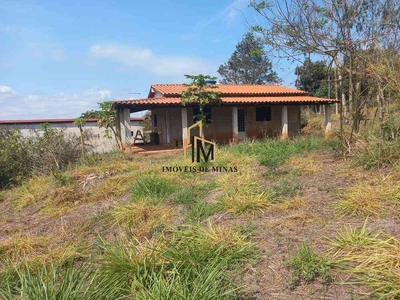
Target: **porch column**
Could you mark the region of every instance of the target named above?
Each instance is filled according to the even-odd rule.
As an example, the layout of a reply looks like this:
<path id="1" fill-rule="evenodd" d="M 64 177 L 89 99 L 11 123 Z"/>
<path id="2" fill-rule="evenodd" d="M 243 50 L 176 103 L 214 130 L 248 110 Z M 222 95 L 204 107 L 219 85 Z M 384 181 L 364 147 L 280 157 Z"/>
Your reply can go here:
<path id="1" fill-rule="evenodd" d="M 128 108 L 121 108 L 119 114 L 119 124 L 121 139 L 122 150 L 126 150 L 126 149 L 130 144 L 131 135 L 130 116 L 130 109 Z"/>
<path id="2" fill-rule="evenodd" d="M 167 145 L 170 145 L 171 141 L 170 136 L 170 121 L 169 110 L 167 109 L 165 110 L 166 122 L 166 141 Z"/>
<path id="3" fill-rule="evenodd" d="M 282 134 L 281 138 L 285 140 L 286 139 L 288 138 L 288 115 L 287 106 L 285 105 L 286 106 L 282 106 Z"/>
<path id="4" fill-rule="evenodd" d="M 325 138 L 329 138 L 329 137 L 331 133 L 332 128 L 331 119 L 331 108 L 329 104 L 325 105 Z"/>
<path id="5" fill-rule="evenodd" d="M 232 132 L 233 134 L 232 139 L 235 144 L 238 140 L 238 108 L 236 107 L 232 107 Z"/>
<path id="6" fill-rule="evenodd" d="M 187 130 L 188 126 L 187 125 L 187 108 L 185 107 L 183 108 L 181 108 L 182 126 L 182 144 L 183 148 L 187 147 L 188 143 L 189 143 L 188 139 Z"/>

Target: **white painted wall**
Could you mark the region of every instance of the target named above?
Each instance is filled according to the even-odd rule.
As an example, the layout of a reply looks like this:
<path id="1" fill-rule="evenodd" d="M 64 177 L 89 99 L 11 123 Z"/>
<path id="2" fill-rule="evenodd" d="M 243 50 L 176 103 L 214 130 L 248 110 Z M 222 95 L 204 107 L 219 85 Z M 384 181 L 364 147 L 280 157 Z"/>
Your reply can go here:
<path id="1" fill-rule="evenodd" d="M 88 141 L 93 147 L 93 151 L 98 153 L 111 151 L 117 149 L 114 137 L 111 139 L 105 138 L 105 128 L 98 128 L 97 122 L 93 121 L 87 122 L 86 123 L 83 130 L 93 137 Z M 23 136 L 29 136 L 33 134 L 31 130 L 40 130 L 41 128 L 40 123 L 30 123 L 8 124 L 3 124 L 2 125 L 0 121 L 0 126 L 4 126 L 18 128 L 20 129 Z M 62 123 L 48 123 L 50 128 L 59 129 L 64 129 L 66 134 L 75 134 L 78 136 L 80 135 L 79 128 L 71 122 L 64 122 Z M 131 121 L 130 128 L 133 132 L 133 136 L 135 136 L 137 130 L 139 130 L 143 133 L 142 121 Z"/>

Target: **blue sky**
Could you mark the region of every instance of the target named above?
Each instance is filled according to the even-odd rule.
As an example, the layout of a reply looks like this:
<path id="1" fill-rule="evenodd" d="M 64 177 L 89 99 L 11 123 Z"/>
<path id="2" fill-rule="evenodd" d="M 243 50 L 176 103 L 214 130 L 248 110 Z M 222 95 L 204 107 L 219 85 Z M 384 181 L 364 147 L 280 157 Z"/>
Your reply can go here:
<path id="1" fill-rule="evenodd" d="M 0 7 L 0 90 L 0 119 L 63 118 L 73 118 L 79 116 L 84 111 L 97 108 L 97 102 L 110 100 L 146 97 L 151 83 L 184 83 L 184 74 L 208 74 L 216 76 L 218 67 L 229 59 L 237 44 L 248 29 L 244 15 L 250 21 L 254 19 L 253 12 L 247 6 L 248 0 L 192 1 L 87 1 L 80 2 L 66 1 L 2 1 Z M 295 65 L 279 65 L 275 69 L 284 80 L 284 85 L 293 86 Z"/>

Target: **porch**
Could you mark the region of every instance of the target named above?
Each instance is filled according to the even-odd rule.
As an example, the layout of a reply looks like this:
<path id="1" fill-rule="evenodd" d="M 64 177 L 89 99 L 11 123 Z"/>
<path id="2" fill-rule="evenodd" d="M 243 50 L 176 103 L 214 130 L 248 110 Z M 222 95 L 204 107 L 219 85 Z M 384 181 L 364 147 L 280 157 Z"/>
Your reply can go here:
<path id="1" fill-rule="evenodd" d="M 296 136 L 300 130 L 300 105 L 248 105 L 244 106 L 210 106 L 205 112 L 207 117 L 207 121 L 204 127 L 204 134 L 206 139 L 219 142 L 235 142 L 249 138 L 261 138 L 268 136 L 280 137 L 284 139 Z M 159 145 L 135 145 L 131 148 L 133 153 L 139 153 L 155 151 L 169 151 L 181 148 L 189 142 L 188 127 L 192 125 L 198 109 L 194 106 L 187 107 L 155 107 L 151 109 L 152 115 L 152 131 L 158 134 Z M 130 114 L 130 108 L 120 108 L 120 129 L 122 141 L 126 148 L 133 144 L 132 138 L 124 129 L 125 120 Z M 330 104 L 325 104 L 325 134 L 327 138 L 331 132 L 330 109 Z M 195 130 L 189 134 L 198 135 Z"/>
<path id="2" fill-rule="evenodd" d="M 137 154 L 145 156 L 147 156 L 159 154 L 170 154 L 180 152 L 184 151 L 183 150 L 182 148 L 173 148 L 167 145 L 163 145 L 145 144 L 136 144 L 138 145 L 134 145 L 130 146 L 130 152 L 133 154 Z"/>

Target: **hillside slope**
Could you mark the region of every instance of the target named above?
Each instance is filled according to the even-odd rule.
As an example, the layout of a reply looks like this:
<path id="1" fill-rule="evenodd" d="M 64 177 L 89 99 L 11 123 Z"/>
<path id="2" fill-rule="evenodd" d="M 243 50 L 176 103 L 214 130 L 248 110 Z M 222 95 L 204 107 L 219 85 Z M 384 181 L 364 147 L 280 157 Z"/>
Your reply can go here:
<path id="1" fill-rule="evenodd" d="M 199 166 L 183 160 L 181 153 L 151 157 L 111 154 L 96 157 L 61 174 L 33 178 L 23 185 L 2 193 L 0 205 L 0 297 L 9 298 L 19 294 L 28 299 L 41 294 L 45 285 L 50 295 L 62 295 L 60 299 L 114 299 L 118 297 L 132 297 L 139 299 L 360 299 L 373 297 L 395 298 L 400 296 L 398 255 L 400 249 L 399 234 L 400 174 L 396 166 L 367 171 L 363 167 L 337 156 L 334 150 L 336 141 L 310 137 L 288 141 L 270 140 L 226 146 L 218 149 L 216 161 L 202 166 L 226 166 L 228 170 L 221 172 L 165 172 L 166 166 Z"/>

